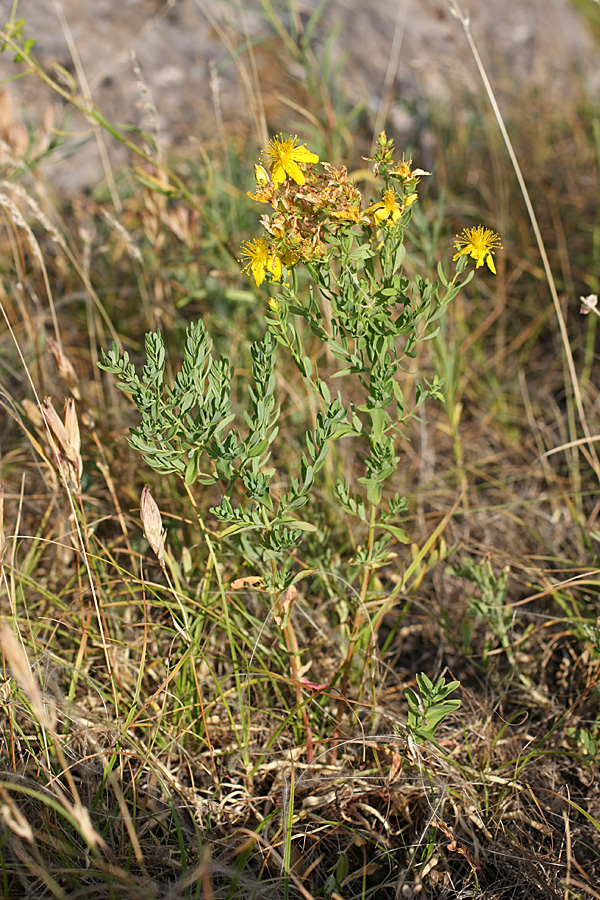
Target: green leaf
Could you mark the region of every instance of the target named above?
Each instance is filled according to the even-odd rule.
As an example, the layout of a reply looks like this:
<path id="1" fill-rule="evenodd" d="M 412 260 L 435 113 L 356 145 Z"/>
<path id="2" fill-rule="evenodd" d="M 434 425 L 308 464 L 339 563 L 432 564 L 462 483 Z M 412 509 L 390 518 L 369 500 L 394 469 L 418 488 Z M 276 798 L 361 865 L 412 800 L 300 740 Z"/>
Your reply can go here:
<path id="1" fill-rule="evenodd" d="M 376 254 L 370 243 L 361 245 L 351 252 L 348 258 L 352 261 L 361 261 L 372 257 Z"/>
<path id="2" fill-rule="evenodd" d="M 398 526 L 387 524 L 381 524 L 380 528 L 393 536 L 398 542 L 405 544 L 411 544 L 412 538 L 405 530 Z"/>
<path id="3" fill-rule="evenodd" d="M 317 383 L 320 395 L 327 404 L 331 404 L 331 394 L 327 383 L 320 379 L 319 379 Z"/>
<path id="4" fill-rule="evenodd" d="M 366 410 L 372 422 L 372 439 L 373 443 L 378 444 L 380 443 L 386 427 L 390 420 L 389 414 L 385 409 L 378 407 L 374 408 L 369 408 Z"/>
<path id="5" fill-rule="evenodd" d="M 268 448 L 269 444 L 267 440 L 260 440 L 253 446 L 247 448 L 247 458 L 250 459 L 258 457 L 262 455 Z"/>
<path id="6" fill-rule="evenodd" d="M 198 474 L 198 456 L 195 452 L 190 459 L 186 468 L 185 473 L 184 479 L 186 485 L 190 486 L 194 484 L 197 478 Z"/>
<path id="7" fill-rule="evenodd" d="M 426 716 L 427 730 L 433 734 L 446 716 L 456 711 L 460 708 L 462 700 L 449 700 L 435 705 L 431 708 L 427 710 Z"/>
<path id="8" fill-rule="evenodd" d="M 404 244 L 400 244 L 398 248 L 394 257 L 393 266 L 393 271 L 395 272 L 400 269 L 404 260 L 405 254 L 405 248 Z"/>
<path id="9" fill-rule="evenodd" d="M 285 517 L 271 524 L 275 525 L 280 525 L 278 524 L 293 525 L 294 528 L 304 532 L 315 533 L 318 529 L 314 524 L 289 517 Z"/>
<path id="10" fill-rule="evenodd" d="M 369 479 L 360 479 L 358 480 L 366 484 L 367 488 L 367 498 L 370 503 L 376 506 L 378 506 L 381 500 L 382 489 L 382 485 Z"/>
<path id="11" fill-rule="evenodd" d="M 440 280 L 444 287 L 448 287 L 449 283 L 445 276 L 443 270 L 442 263 L 443 262 L 439 261 L 437 267 L 438 276 Z"/>
<path id="12" fill-rule="evenodd" d="M 225 529 L 220 533 L 220 537 L 223 538 L 246 531 L 260 529 L 262 526 L 253 523 L 242 522 L 238 523 L 235 523 Z"/>

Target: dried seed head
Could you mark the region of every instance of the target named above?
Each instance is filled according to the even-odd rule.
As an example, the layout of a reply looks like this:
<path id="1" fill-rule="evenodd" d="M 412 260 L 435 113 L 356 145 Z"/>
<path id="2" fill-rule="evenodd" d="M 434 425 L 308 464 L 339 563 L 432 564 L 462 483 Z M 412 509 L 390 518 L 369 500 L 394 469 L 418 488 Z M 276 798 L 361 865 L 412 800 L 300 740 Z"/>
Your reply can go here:
<path id="1" fill-rule="evenodd" d="M 65 402 L 65 428 L 68 440 L 68 447 L 64 449 L 68 460 L 73 470 L 76 483 L 79 487 L 81 477 L 83 470 L 83 465 L 80 451 L 81 449 L 81 443 L 80 432 L 75 401 L 72 397 Z"/>
<path id="2" fill-rule="evenodd" d="M 51 398 L 45 397 L 42 402 L 42 413 L 56 443 L 56 464 L 66 478 L 71 478 L 77 490 L 80 491 L 80 479 L 82 472 L 82 462 L 80 452 L 80 435 L 74 399 L 70 397 L 65 403 L 65 425 L 61 420 L 53 406 Z"/>
<path id="3" fill-rule="evenodd" d="M 30 422 L 38 429 L 43 429 L 44 424 L 44 420 L 40 412 L 39 406 L 28 398 L 23 398 L 22 405 L 25 413 Z"/>
<path id="4" fill-rule="evenodd" d="M 48 727 L 49 719 L 43 704 L 40 686 L 33 674 L 24 649 L 8 626 L 0 629 L 0 646 L 6 662 L 19 686 L 28 696 L 33 710 L 38 719 L 43 726 Z"/>
<path id="5" fill-rule="evenodd" d="M 54 357 L 61 378 L 71 393 L 77 400 L 81 400 L 81 394 L 78 376 L 71 362 L 60 345 L 54 339 L 50 338 L 47 341 L 48 348 Z"/>
<path id="6" fill-rule="evenodd" d="M 51 397 L 44 397 L 42 401 L 42 413 L 43 417 L 58 445 L 58 449 L 61 450 L 68 444 L 68 436 L 64 425 L 53 406 Z"/>
<path id="7" fill-rule="evenodd" d="M 150 488 L 147 484 L 142 491 L 140 503 L 140 513 L 145 536 L 157 557 L 162 569 L 165 569 L 164 555 L 165 543 L 165 533 L 162 526 L 162 518 L 157 504 L 150 492 Z"/>

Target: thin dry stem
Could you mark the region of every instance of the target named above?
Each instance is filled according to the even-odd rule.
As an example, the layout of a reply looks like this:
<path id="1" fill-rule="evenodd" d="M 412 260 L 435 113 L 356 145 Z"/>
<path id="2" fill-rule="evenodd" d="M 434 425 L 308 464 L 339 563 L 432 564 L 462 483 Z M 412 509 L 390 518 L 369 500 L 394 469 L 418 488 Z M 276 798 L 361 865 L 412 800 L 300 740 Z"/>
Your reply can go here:
<path id="1" fill-rule="evenodd" d="M 469 16 L 462 9 L 458 0 L 448 0 L 450 10 L 461 24 L 491 105 L 516 175 L 538 246 L 561 334 L 562 342 L 570 378 L 570 386 L 576 405 L 580 422 L 587 438 L 591 438 L 584 407 L 567 330 L 550 264 L 532 201 L 493 89 L 471 33 Z M 582 446 L 583 452 L 600 482 L 600 460 L 594 446 Z"/>

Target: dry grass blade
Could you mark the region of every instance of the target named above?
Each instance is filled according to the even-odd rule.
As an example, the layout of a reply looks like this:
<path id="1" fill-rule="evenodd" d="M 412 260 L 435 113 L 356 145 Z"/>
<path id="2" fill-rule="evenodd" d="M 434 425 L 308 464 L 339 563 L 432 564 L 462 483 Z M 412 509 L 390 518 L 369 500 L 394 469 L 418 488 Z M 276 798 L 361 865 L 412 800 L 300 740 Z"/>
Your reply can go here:
<path id="1" fill-rule="evenodd" d="M 0 483 L 0 569 L 2 567 L 6 550 L 6 538 L 4 530 L 4 483 Z"/>

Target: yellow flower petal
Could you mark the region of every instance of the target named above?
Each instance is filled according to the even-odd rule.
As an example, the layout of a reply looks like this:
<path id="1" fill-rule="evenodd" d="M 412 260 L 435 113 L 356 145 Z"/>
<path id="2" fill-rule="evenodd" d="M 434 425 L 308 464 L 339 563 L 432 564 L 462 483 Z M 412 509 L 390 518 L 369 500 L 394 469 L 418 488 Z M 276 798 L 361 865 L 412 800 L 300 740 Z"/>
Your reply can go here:
<path id="1" fill-rule="evenodd" d="M 398 204 L 396 195 L 393 189 L 389 189 L 384 192 L 382 200 L 369 207 L 365 212 L 373 214 L 374 221 L 378 225 L 390 217 L 394 226 L 402 214 L 403 208 Z"/>
<path id="2" fill-rule="evenodd" d="M 289 158 L 282 165 L 285 171 L 296 183 L 301 185 L 305 184 L 306 179 L 304 174 L 293 158 Z"/>
<path id="3" fill-rule="evenodd" d="M 285 182 L 286 178 L 286 171 L 282 163 L 277 161 L 272 164 L 271 172 L 271 176 L 274 186 L 278 187 Z"/>
<path id="4" fill-rule="evenodd" d="M 319 156 L 308 150 L 308 149 L 304 144 L 296 148 L 293 152 L 293 157 L 295 161 L 305 163 L 315 163 L 319 162 Z"/>
<path id="5" fill-rule="evenodd" d="M 297 183 L 301 185 L 305 184 L 305 174 L 297 163 L 315 163 L 319 161 L 319 157 L 310 151 L 303 145 L 297 146 L 298 137 L 296 136 L 285 139 L 280 135 L 271 140 L 262 154 L 264 160 L 269 164 L 272 182 L 277 188 L 284 182 L 288 176 Z"/>
<path id="6" fill-rule="evenodd" d="M 278 281 L 282 280 L 283 270 L 282 261 L 267 245 L 263 237 L 259 237 L 251 241 L 245 241 L 242 246 L 242 258 L 240 262 L 244 263 L 242 273 L 254 276 L 257 286 L 261 286 L 268 272 L 272 276 L 273 280 Z"/>

